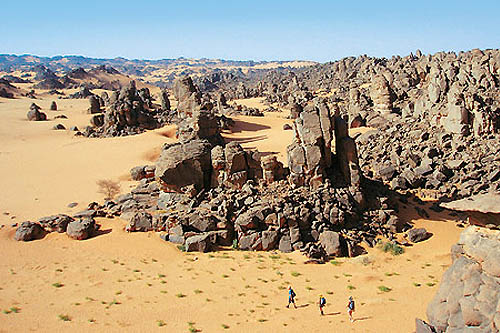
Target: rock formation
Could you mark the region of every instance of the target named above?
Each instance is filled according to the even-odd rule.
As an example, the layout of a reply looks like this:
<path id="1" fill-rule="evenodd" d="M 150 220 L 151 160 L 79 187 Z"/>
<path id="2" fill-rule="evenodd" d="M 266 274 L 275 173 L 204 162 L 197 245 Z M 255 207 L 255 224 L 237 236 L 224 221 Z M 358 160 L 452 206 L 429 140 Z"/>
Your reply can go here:
<path id="1" fill-rule="evenodd" d="M 438 332 L 500 332 L 500 313 L 498 309 L 500 302 L 500 232 L 477 227 L 470 227 L 463 231 L 457 244 L 452 247 L 452 257 L 453 263 L 444 274 L 438 292 L 427 308 L 427 315 L 430 326 Z"/>

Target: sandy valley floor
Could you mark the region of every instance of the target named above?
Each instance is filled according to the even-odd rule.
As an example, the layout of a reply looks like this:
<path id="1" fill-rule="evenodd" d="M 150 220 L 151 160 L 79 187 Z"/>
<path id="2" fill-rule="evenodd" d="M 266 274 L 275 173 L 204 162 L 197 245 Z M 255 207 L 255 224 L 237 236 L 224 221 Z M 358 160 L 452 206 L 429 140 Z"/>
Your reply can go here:
<path id="1" fill-rule="evenodd" d="M 154 233 L 127 234 L 123 230 L 125 223 L 118 219 L 99 219 L 105 234 L 83 241 L 72 241 L 63 234 L 52 233 L 41 240 L 25 243 L 12 240 L 15 230 L 9 224 L 56 213 L 71 213 L 83 209 L 89 202 L 103 199 L 96 186 L 98 178 L 120 180 L 123 193 L 135 184 L 129 180 L 128 172 L 133 166 L 154 163 L 163 142 L 171 141 L 172 128 L 165 128 L 130 137 L 106 139 L 75 138 L 71 131 L 52 131 L 52 126 L 60 122 L 68 128 L 75 125 L 81 128 L 87 125 L 90 116 L 84 112 L 89 103 L 85 100 L 57 100 L 60 111 L 48 111 L 52 96 L 35 101 L 51 119 L 62 113 L 69 118 L 38 122 L 28 122 L 25 116 L 32 101 L 26 98 L 13 100 L 0 99 L 0 182 L 3 192 L 0 198 L 0 225 L 6 225 L 0 231 L 0 332 L 52 331 L 74 331 L 146 332 L 160 330 L 172 332 L 200 331 L 207 332 L 233 331 L 238 332 L 413 332 L 415 317 L 425 318 L 425 308 L 436 292 L 438 282 L 450 262 L 450 247 L 458 238 L 460 230 L 446 213 L 437 214 L 429 210 L 430 220 L 420 219 L 411 204 L 402 209 L 400 217 L 435 234 L 432 238 L 407 249 L 405 254 L 396 257 L 371 248 L 368 254 L 354 259 L 342 258 L 324 265 L 305 265 L 302 254 L 227 251 L 208 254 L 181 253 L 174 245 L 164 242 Z M 281 161 L 286 162 L 286 147 L 291 140 L 292 132 L 281 129 L 284 123 L 291 123 L 278 113 L 261 118 L 237 116 L 234 131 L 223 135 L 229 140 L 237 140 L 246 148 L 256 148 L 265 153 L 276 153 Z M 357 301 L 356 322 L 349 323 L 345 307 L 349 294 Z M 286 309 L 287 295 L 286 287 L 291 284 L 296 291 L 299 309 Z M 321 293 L 327 298 L 326 316 L 320 317 L 316 303 Z M 72 209 L 66 207 L 69 202 L 77 202 L 78 206 Z"/>

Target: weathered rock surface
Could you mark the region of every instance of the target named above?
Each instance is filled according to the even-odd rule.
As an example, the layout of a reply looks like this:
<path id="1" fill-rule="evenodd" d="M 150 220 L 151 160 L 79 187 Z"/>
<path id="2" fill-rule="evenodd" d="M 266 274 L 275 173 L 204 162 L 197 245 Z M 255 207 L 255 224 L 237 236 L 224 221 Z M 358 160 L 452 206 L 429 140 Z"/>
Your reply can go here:
<path id="1" fill-rule="evenodd" d="M 500 302 L 500 232 L 476 227 L 469 227 L 463 231 L 457 244 L 452 247 L 452 255 L 453 263 L 444 274 L 437 293 L 427 308 L 427 315 L 430 324 L 439 332 L 499 332 L 500 326 L 500 313 L 498 309 Z"/>
<path id="2" fill-rule="evenodd" d="M 69 237 L 76 240 L 84 240 L 94 236 L 99 229 L 99 225 L 97 225 L 92 217 L 83 217 L 85 218 L 78 219 L 73 221 L 68 224 L 66 232 Z"/>
<path id="3" fill-rule="evenodd" d="M 28 241 L 35 240 L 41 238 L 45 235 L 45 233 L 43 229 L 40 225 L 41 224 L 31 222 L 27 221 L 29 222 L 23 222 L 17 229 L 15 234 L 14 239 L 18 241 Z"/>

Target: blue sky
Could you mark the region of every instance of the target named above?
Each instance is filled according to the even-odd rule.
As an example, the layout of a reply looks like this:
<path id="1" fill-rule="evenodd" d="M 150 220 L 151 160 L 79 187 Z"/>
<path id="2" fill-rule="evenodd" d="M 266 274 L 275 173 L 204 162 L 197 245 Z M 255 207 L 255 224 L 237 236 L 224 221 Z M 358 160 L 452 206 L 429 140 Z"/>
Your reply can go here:
<path id="1" fill-rule="evenodd" d="M 93 1 L 57 0 L 53 1 L 9 0 L 2 3 L 2 19 L 0 23 L 0 53 L 29 54 L 47 56 L 72 54 L 108 58 L 119 57 L 145 59 L 176 58 L 182 56 L 192 58 L 216 58 L 246 60 L 285 60 L 300 59 L 324 62 L 362 54 L 377 56 L 406 55 L 418 48 L 425 53 L 454 50 L 468 50 L 474 48 L 500 48 L 500 27 L 498 20 L 500 1 L 446 1 L 404 1 L 340 1 L 336 0 L 284 1 L 238 0 L 204 1 L 188 0 L 166 1 Z"/>

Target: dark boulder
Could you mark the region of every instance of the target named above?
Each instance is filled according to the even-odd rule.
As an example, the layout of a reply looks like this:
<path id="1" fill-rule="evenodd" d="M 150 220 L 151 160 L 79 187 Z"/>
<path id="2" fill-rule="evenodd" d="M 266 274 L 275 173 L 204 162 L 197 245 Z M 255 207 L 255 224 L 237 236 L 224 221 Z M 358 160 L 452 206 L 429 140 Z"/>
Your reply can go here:
<path id="1" fill-rule="evenodd" d="M 18 241 L 29 241 L 38 239 L 43 238 L 44 234 L 45 236 L 45 232 L 43 229 L 40 225 L 40 224 L 27 221 L 22 223 L 21 224 L 17 229 L 15 234 L 14 239 Z"/>

